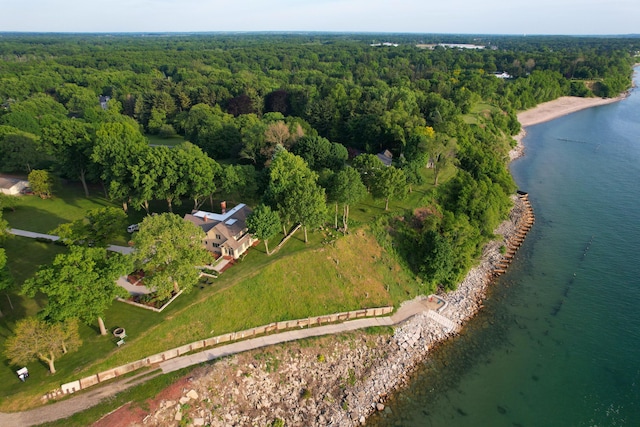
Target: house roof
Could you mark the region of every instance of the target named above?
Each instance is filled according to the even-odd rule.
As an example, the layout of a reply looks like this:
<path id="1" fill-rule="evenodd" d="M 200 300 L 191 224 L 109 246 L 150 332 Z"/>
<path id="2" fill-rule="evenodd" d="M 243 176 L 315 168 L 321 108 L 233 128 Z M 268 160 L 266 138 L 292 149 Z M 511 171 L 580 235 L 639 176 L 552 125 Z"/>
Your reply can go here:
<path id="1" fill-rule="evenodd" d="M 382 161 L 385 166 L 391 166 L 393 157 L 393 155 L 389 150 L 385 150 L 382 152 L 377 154 L 377 157 Z"/>
<path id="2" fill-rule="evenodd" d="M 4 177 L 0 177 L 0 188 L 6 189 L 10 189 L 24 180 L 22 180 L 15 178 Z"/>
<path id="3" fill-rule="evenodd" d="M 248 216 L 252 211 L 249 207 L 244 204 L 240 204 L 223 214 L 219 214 L 202 211 L 197 211 L 191 214 L 187 214 L 184 219 L 189 221 L 202 228 L 205 233 L 209 233 L 213 229 L 227 240 L 231 247 L 236 240 L 232 238 L 243 231 L 246 227 L 246 220 Z"/>

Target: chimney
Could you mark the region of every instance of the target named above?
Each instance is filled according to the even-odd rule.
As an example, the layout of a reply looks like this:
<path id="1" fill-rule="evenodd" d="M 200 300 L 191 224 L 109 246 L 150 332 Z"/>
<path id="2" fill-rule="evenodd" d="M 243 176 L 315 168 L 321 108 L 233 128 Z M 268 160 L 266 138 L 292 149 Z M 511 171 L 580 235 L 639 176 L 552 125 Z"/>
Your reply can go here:
<path id="1" fill-rule="evenodd" d="M 221 213 L 224 215 L 226 212 L 226 201 L 221 201 L 220 206 L 221 204 Z"/>

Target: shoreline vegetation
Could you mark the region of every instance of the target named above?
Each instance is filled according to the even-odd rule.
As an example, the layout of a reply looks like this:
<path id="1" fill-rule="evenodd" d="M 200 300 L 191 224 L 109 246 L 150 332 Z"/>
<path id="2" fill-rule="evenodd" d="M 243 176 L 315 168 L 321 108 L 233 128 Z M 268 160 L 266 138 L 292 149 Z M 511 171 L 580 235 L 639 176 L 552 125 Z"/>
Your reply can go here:
<path id="1" fill-rule="evenodd" d="M 415 366 L 446 355 L 449 337 L 461 330 L 490 294 L 494 274 L 502 274 L 533 220 L 530 205 L 517 197 L 507 161 L 527 153 L 512 137 L 523 127 L 516 113 L 566 95 L 589 97 L 587 105 L 553 112 L 551 118 L 591 106 L 628 89 L 630 65 L 639 60 L 640 40 L 632 37 L 520 36 L 482 35 L 483 49 L 463 49 L 459 43 L 422 50 L 415 43 L 440 42 L 443 35 L 415 34 L 379 35 L 390 41 L 372 46 L 370 33 L 272 33 L 243 34 L 124 34 L 106 38 L 98 34 L 6 34 L 0 43 L 0 170 L 14 175 L 40 171 L 54 180 L 55 197 L 2 201 L 1 224 L 41 232 L 68 227 L 75 243 L 96 246 L 95 235 L 114 235 L 101 240 L 123 245 L 132 238 L 125 224 L 138 224 L 155 213 L 176 221 L 194 208 L 217 210 L 217 202 L 270 208 L 271 213 L 250 222 L 266 243 L 243 258 L 243 266 L 213 281 L 179 280 L 178 272 L 194 272 L 186 261 L 172 269 L 170 282 L 159 276 L 169 271 L 158 268 L 159 284 L 193 290 L 160 315 L 117 303 L 86 316 L 81 307 L 56 305 L 48 291 L 66 291 L 60 279 L 33 298 L 23 293 L 47 278 L 40 274 L 64 248 L 16 239 L 3 240 L 0 249 L 1 288 L 18 299 L 1 302 L 0 343 L 7 344 L 6 369 L 0 372 L 0 394 L 4 410 L 38 409 L 1 415 L 20 419 L 19 425 L 38 424 L 38 412 L 53 415 L 62 412 L 40 399 L 59 385 L 181 345 L 258 325 L 368 307 L 391 306 L 404 311 L 441 307 L 393 326 L 378 326 L 222 356 L 172 375 L 149 372 L 144 384 L 121 393 L 110 387 L 129 382 L 129 374 L 100 388 L 106 398 L 90 410 L 89 390 L 58 402 L 75 415 L 47 426 L 86 426 L 111 411 L 101 425 L 232 425 L 289 426 L 363 424 L 374 411 L 389 413 L 387 398 L 405 385 Z M 47 314 L 47 328 L 71 317 L 87 317 L 77 325 L 82 346 L 74 353 L 59 341 L 48 343 L 56 354 L 57 376 L 51 375 L 16 326 L 41 312 Z M 266 257 L 268 234 L 276 242 L 291 224 L 302 224 L 305 235 L 289 240 L 276 257 Z M 95 317 L 127 330 L 129 346 L 117 346 L 112 336 L 96 334 Z M 31 380 L 17 388 L 15 370 L 29 363 Z M 112 222 L 104 209 L 121 208 L 126 215 Z M 175 251 L 164 251 L 160 264 L 176 260 Z M 470 41 L 469 35 L 447 35 L 448 41 Z M 93 280 L 89 271 L 78 275 L 79 283 Z M 339 205 L 344 207 L 342 227 L 338 227 Z M 439 289 L 442 301 L 427 301 Z M 129 401 L 133 411 L 116 409 Z M 87 227 L 72 226 L 87 219 Z"/>
<path id="2" fill-rule="evenodd" d="M 197 424 L 206 420 L 212 426 L 237 425 L 325 425 L 348 426 L 364 425 L 372 413 L 385 410 L 385 403 L 389 396 L 405 387 L 413 371 L 437 345 L 460 333 L 465 324 L 480 310 L 488 288 L 494 280 L 491 274 L 502 258 L 500 249 L 522 229 L 526 211 L 524 201 L 513 195 L 514 206 L 509 218 L 494 231 L 499 238 L 486 244 L 479 264 L 470 271 L 455 291 L 440 294 L 449 303 L 442 314 L 454 322 L 457 327 L 452 331 L 429 319 L 426 312 L 415 316 L 388 334 L 357 332 L 346 336 L 326 337 L 310 342 L 293 343 L 241 354 L 193 370 L 188 377 L 180 381 L 156 397 L 147 413 L 125 405 L 95 425 L 109 425 L 109 418 L 134 417 L 151 426 L 162 426 L 188 416 Z M 526 134 L 526 127 L 552 120 L 591 107 L 613 103 L 626 98 L 624 94 L 614 98 L 592 98 L 562 97 L 517 114 L 523 130 L 515 138 L 517 145 L 510 153 L 510 161 L 524 155 L 523 139 Z M 188 413 L 182 409 L 188 401 Z"/>

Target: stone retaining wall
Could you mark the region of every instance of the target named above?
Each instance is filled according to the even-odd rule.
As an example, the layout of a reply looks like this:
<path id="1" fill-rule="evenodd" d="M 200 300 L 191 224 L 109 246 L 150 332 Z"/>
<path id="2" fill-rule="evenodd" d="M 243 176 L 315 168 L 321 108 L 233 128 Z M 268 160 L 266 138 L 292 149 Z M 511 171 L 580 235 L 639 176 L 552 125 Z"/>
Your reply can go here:
<path id="1" fill-rule="evenodd" d="M 103 372 L 61 385 L 62 393 L 69 394 L 134 371 L 146 367 L 201 349 L 223 343 L 289 329 L 316 326 L 324 324 L 361 318 L 382 316 L 390 314 L 393 310 L 392 305 L 387 307 L 371 308 L 294 320 L 277 322 L 237 332 L 229 333 L 197 341 L 150 356 Z"/>

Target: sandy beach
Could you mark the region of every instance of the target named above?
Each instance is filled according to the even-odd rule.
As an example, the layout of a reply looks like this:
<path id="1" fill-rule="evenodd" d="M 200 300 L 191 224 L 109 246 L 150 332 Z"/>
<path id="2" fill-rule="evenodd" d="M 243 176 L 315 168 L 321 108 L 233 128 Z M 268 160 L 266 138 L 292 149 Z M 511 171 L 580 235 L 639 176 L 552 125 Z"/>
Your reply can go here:
<path id="1" fill-rule="evenodd" d="M 566 96 L 547 102 L 538 105 L 531 109 L 520 112 L 517 116 L 522 128 L 521 132 L 513 138 L 517 141 L 517 146 L 510 152 L 510 160 L 513 160 L 523 155 L 524 149 L 522 141 L 526 134 L 526 127 L 546 122 L 581 110 L 612 103 L 622 100 L 626 97 L 626 93 L 614 98 L 587 98 Z"/>
<path id="2" fill-rule="evenodd" d="M 597 106 L 613 103 L 625 99 L 625 94 L 614 98 L 597 98 L 565 97 L 561 97 L 555 100 L 540 104 L 531 109 L 518 113 L 517 117 L 523 128 L 548 121 L 585 109 Z"/>

